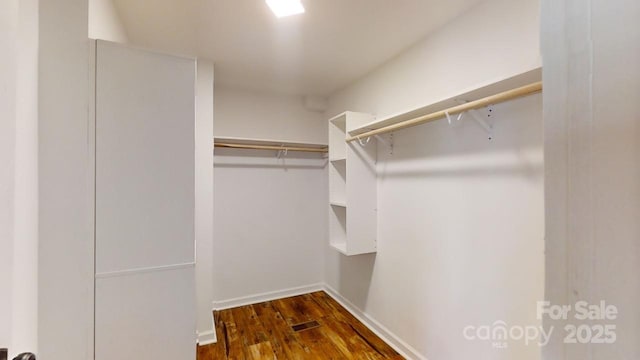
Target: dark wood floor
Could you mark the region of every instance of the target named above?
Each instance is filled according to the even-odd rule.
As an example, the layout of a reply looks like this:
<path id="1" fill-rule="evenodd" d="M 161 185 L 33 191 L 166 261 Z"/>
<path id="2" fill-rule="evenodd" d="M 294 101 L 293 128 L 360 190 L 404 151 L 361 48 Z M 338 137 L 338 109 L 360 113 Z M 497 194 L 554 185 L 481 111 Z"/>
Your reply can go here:
<path id="1" fill-rule="evenodd" d="M 198 347 L 198 360 L 216 360 L 233 359 L 238 360 L 261 359 L 320 359 L 325 360 L 336 359 L 403 359 L 400 355 L 368 329 L 353 316 L 324 292 L 317 292 L 309 294 L 221 311 L 215 313 L 217 337 L 219 343 Z"/>

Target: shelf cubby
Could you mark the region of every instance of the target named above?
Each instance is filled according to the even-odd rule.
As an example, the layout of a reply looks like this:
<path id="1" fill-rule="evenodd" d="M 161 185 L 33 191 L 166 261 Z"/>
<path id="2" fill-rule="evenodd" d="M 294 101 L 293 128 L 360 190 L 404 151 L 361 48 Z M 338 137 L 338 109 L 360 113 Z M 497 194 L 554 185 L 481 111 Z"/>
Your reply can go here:
<path id="1" fill-rule="evenodd" d="M 329 228 L 329 243 L 331 247 L 343 254 L 349 256 L 376 252 L 377 213 L 376 208 L 377 177 L 375 168 L 377 145 L 376 140 L 372 139 L 364 146 L 356 142 L 346 143 L 346 138 L 350 130 L 357 128 L 374 120 L 373 116 L 368 114 L 352 112 L 345 112 L 329 120 L 329 208 L 330 215 Z"/>

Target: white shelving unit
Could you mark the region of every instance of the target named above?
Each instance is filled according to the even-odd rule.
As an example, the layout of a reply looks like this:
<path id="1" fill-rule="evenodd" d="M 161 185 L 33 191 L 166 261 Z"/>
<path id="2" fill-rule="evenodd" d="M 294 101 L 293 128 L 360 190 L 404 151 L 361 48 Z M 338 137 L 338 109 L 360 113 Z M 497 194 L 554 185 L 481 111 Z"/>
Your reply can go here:
<path id="1" fill-rule="evenodd" d="M 371 139 L 366 145 L 360 145 L 357 141 L 347 144 L 345 140 L 349 132 L 373 121 L 374 117 L 368 114 L 352 112 L 345 112 L 329 120 L 329 157 L 330 161 L 329 170 L 329 204 L 330 246 L 345 255 L 349 256 L 376 252 L 377 215 L 376 184 L 376 151 L 377 143 L 375 139 Z"/>
<path id="2" fill-rule="evenodd" d="M 474 87 L 466 90 L 460 93 L 450 95 L 432 103 L 380 119 L 373 120 L 369 122 L 353 128 L 349 128 L 348 135 L 355 136 L 365 133 L 369 131 L 392 125 L 431 113 L 459 105 L 468 102 L 476 100 L 536 82 L 542 81 L 542 69 L 538 68 L 509 78 L 495 80 L 478 87 Z"/>

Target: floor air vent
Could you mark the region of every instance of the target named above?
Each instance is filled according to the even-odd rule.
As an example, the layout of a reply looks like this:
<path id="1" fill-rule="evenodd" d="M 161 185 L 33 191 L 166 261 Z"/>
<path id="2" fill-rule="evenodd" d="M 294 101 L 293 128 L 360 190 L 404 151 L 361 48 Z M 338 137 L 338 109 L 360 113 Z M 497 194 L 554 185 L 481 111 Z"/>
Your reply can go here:
<path id="1" fill-rule="evenodd" d="M 320 324 L 316 321 L 311 321 L 303 323 L 297 325 L 293 325 L 292 328 L 295 332 L 303 331 L 304 330 L 315 328 L 320 326 Z"/>

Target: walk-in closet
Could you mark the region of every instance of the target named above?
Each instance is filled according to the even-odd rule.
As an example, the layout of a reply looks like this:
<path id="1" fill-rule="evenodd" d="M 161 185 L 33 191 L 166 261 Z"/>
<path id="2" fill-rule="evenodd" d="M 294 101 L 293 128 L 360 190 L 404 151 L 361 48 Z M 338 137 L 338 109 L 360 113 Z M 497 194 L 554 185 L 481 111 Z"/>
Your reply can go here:
<path id="1" fill-rule="evenodd" d="M 486 360 L 640 360 L 640 283 L 635 278 L 640 266 L 640 1 L 628 0 L 6 0 L 0 6 L 0 164 L 0 360 Z"/>

